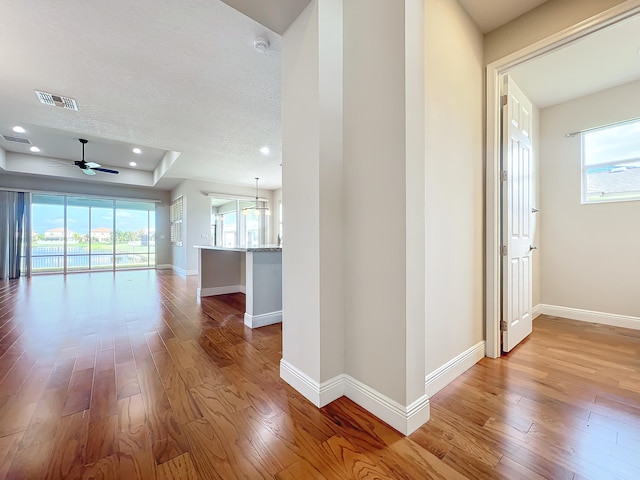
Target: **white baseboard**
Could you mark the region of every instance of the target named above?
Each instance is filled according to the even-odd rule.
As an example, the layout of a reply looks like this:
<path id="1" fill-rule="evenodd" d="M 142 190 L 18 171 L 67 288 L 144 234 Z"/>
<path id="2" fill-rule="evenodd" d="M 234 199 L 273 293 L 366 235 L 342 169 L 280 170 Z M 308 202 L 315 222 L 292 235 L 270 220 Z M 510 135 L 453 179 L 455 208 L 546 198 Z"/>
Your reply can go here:
<path id="1" fill-rule="evenodd" d="M 640 330 L 640 317 L 629 316 L 572 308 L 543 304 L 539 305 L 541 314 L 565 318 L 575 320 L 625 328 Z"/>
<path id="2" fill-rule="evenodd" d="M 282 358 L 280 364 L 280 377 L 317 407 L 322 407 L 344 395 L 344 382 L 343 375 L 337 376 L 321 385 L 310 377 Z"/>
<path id="3" fill-rule="evenodd" d="M 197 288 L 197 296 L 200 297 L 219 295 L 225 294 L 236 293 L 245 293 L 245 286 L 241 285 L 228 285 L 230 286 L 211 287 L 201 288 Z"/>
<path id="4" fill-rule="evenodd" d="M 261 314 L 251 315 L 245 312 L 244 317 L 244 324 L 251 328 L 256 328 L 264 326 L 282 322 L 282 310 L 278 311 Z"/>
<path id="5" fill-rule="evenodd" d="M 532 318 L 534 319 L 541 315 L 542 313 L 541 308 L 541 304 L 538 304 L 534 306 L 532 310 Z"/>
<path id="6" fill-rule="evenodd" d="M 449 384 L 459 376 L 474 365 L 485 356 L 485 341 L 483 340 L 460 354 L 429 374 L 425 376 L 425 391 L 427 396 L 431 397 L 437 393 Z"/>
<path id="7" fill-rule="evenodd" d="M 348 375 L 345 375 L 345 395 L 350 399 L 403 434 L 408 435 L 412 433 L 429 420 L 430 416 L 430 408 L 429 397 L 425 394 L 408 406 L 404 406 Z"/>
<path id="8" fill-rule="evenodd" d="M 176 265 L 171 265 L 170 268 L 177 273 L 183 276 L 197 275 L 198 274 L 198 270 L 187 270 L 180 267 L 174 266 Z"/>
<path id="9" fill-rule="evenodd" d="M 430 419 L 430 407 L 428 395 L 424 395 L 408 406 L 404 406 L 380 393 L 365 384 L 346 374 L 342 374 L 320 384 L 284 360 L 280 362 L 280 377 L 315 405 L 321 408 L 344 395 L 403 434 L 409 435 Z"/>
<path id="10" fill-rule="evenodd" d="M 155 268 L 158 270 L 173 269 L 173 266 L 170 264 L 157 264 Z"/>

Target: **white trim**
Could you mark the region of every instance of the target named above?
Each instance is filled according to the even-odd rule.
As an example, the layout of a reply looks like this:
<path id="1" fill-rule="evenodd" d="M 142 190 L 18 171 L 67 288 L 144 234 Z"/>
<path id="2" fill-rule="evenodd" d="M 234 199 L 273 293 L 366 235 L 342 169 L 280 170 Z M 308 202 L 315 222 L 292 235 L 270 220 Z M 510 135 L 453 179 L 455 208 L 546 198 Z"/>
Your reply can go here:
<path id="1" fill-rule="evenodd" d="M 640 12 L 640 0 L 628 0 L 622 3 L 568 28 L 495 61 L 486 66 L 486 190 L 486 230 L 486 260 L 486 301 L 485 318 L 486 356 L 493 358 L 500 356 L 501 349 L 499 324 L 500 320 L 500 306 L 502 294 L 500 290 L 500 257 L 498 253 L 500 246 L 500 182 L 498 181 L 500 165 L 499 83 L 500 77 L 512 67 L 561 47 L 582 37 L 630 17 Z"/>
<path id="2" fill-rule="evenodd" d="M 534 306 L 532 310 L 532 318 L 534 319 L 541 315 L 542 313 L 541 309 L 542 305 L 541 304 L 537 304 L 539 305 Z"/>
<path id="3" fill-rule="evenodd" d="M 246 289 L 245 285 L 230 285 L 228 286 L 197 288 L 197 296 L 200 297 L 220 295 L 224 294 L 237 293 L 245 293 Z"/>
<path id="4" fill-rule="evenodd" d="M 544 304 L 539 305 L 541 314 L 581 321 L 611 326 L 627 328 L 636 330 L 640 330 L 640 317 L 629 316 L 602 312 L 550 305 Z"/>
<path id="5" fill-rule="evenodd" d="M 280 377 L 317 407 L 322 407 L 343 396 L 344 394 L 344 375 L 339 375 L 327 381 L 320 384 L 285 360 L 281 358 L 280 365 Z"/>
<path id="6" fill-rule="evenodd" d="M 254 315 L 251 315 L 245 312 L 244 317 L 244 324 L 251 328 L 256 328 L 264 326 L 282 322 L 282 310 L 277 311 Z"/>
<path id="7" fill-rule="evenodd" d="M 425 391 L 427 396 L 431 397 L 437 393 L 478 362 L 485 356 L 485 341 L 483 340 L 460 354 L 432 372 L 425 377 Z"/>
<path id="8" fill-rule="evenodd" d="M 404 406 L 350 376 L 345 374 L 345 395 L 350 399 L 403 434 L 408 435 L 412 433 L 429 420 L 430 416 L 430 405 L 428 396 L 424 395 L 408 406 Z"/>
<path id="9" fill-rule="evenodd" d="M 430 416 L 430 405 L 428 396 L 424 395 L 406 407 L 378 392 L 367 385 L 346 374 L 342 374 L 320 384 L 283 359 L 280 363 L 280 376 L 284 380 L 317 407 L 322 407 L 328 404 L 344 395 L 404 435 L 409 435 L 429 420 Z"/>
<path id="10" fill-rule="evenodd" d="M 176 266 L 174 265 L 171 266 L 171 267 L 173 271 L 179 274 L 179 275 L 186 276 L 187 274 L 187 270 L 184 269 Z"/>
<path id="11" fill-rule="evenodd" d="M 171 264 L 157 264 L 155 268 L 158 270 L 171 269 L 172 271 L 173 267 Z"/>

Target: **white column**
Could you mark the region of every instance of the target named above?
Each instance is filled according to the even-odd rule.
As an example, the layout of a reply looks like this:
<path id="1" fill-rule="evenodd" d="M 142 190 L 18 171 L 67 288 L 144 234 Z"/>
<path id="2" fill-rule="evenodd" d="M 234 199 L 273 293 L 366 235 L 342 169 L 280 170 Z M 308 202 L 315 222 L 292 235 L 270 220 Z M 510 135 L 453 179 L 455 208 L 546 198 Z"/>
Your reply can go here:
<path id="1" fill-rule="evenodd" d="M 285 199 L 286 237 L 283 252 L 283 357 L 281 365 L 281 376 L 317 405 L 323 405 L 343 395 L 341 379 L 344 371 L 344 321 L 343 254 L 342 105 L 342 0 L 313 0 L 284 34 L 282 44 L 283 195 Z"/>
<path id="2" fill-rule="evenodd" d="M 422 0 L 314 0 L 283 35 L 283 195 L 285 199 L 286 239 L 283 254 L 283 346 L 282 377 L 317 405 L 324 405 L 343 393 L 403 433 L 410 433 L 429 418 L 428 398 L 424 394 L 425 370 L 425 301 L 424 54 L 424 17 Z"/>

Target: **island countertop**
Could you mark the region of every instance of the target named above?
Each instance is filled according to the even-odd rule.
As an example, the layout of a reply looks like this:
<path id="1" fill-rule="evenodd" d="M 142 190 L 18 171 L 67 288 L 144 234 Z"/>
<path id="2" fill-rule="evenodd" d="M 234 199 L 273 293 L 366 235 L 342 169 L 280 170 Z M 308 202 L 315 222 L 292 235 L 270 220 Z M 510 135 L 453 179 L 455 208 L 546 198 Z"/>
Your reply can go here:
<path id="1" fill-rule="evenodd" d="M 210 245 L 194 245 L 194 248 L 202 249 L 215 250 L 226 251 L 249 252 L 278 252 L 282 251 L 282 246 L 268 244 L 255 247 L 225 247 Z"/>

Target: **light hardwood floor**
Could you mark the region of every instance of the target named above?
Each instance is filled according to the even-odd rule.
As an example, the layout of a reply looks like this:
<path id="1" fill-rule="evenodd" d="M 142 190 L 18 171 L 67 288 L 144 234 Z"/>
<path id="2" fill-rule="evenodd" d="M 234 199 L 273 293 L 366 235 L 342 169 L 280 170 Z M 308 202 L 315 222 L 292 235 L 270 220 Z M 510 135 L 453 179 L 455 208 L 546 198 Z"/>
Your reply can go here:
<path id="1" fill-rule="evenodd" d="M 282 331 L 278 325 L 251 330 L 243 326 L 244 298 L 241 294 L 196 299 L 194 277 L 183 278 L 165 270 L 35 277 L 29 280 L 0 282 L 0 479 L 86 478 L 159 479 L 431 479 L 640 479 L 640 333 L 540 316 L 534 323 L 534 333 L 509 355 L 497 360 L 485 359 L 431 399 L 431 421 L 409 437 L 402 436 L 345 398 L 318 410 L 278 378 Z"/>

